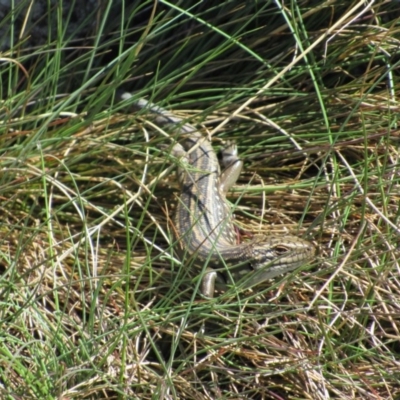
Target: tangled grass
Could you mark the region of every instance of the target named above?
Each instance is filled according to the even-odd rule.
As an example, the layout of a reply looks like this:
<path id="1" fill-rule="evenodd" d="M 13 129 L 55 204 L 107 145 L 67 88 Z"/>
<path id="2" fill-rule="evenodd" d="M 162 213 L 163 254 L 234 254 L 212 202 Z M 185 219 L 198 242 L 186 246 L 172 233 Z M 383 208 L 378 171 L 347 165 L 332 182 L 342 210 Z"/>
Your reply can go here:
<path id="1" fill-rule="evenodd" d="M 2 58 L 1 148 L 0 305 L 0 392 L 3 399 L 395 399 L 400 397 L 400 350 L 399 215 L 400 183 L 398 116 L 400 3 L 380 0 L 375 2 L 333 0 L 324 2 L 296 1 L 288 9 L 283 2 L 226 2 L 213 6 L 185 2 L 184 9 L 166 2 L 134 2 L 124 10 L 101 9 L 94 37 L 78 44 L 65 37 L 36 49 L 22 49 L 17 41 Z M 132 112 L 129 102 L 118 102 L 115 90 L 121 87 L 152 98 L 210 134 L 217 150 L 221 139 L 235 139 L 245 163 L 245 171 L 229 196 L 239 228 L 246 233 L 294 234 L 308 238 L 318 246 L 318 258 L 308 266 L 245 291 L 230 290 L 209 301 L 198 295 L 198 275 L 175 257 L 171 218 L 179 189 L 173 171 L 177 161 L 166 155 L 161 146 L 180 133 L 158 129 L 145 112 Z"/>

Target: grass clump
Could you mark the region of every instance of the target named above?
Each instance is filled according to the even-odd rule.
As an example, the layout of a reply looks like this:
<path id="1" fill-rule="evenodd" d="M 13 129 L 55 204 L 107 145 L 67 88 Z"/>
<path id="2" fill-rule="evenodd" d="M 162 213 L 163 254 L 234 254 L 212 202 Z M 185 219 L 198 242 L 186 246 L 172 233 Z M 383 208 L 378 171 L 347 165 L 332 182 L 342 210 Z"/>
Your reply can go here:
<path id="1" fill-rule="evenodd" d="M 153 399 L 260 399 L 399 398 L 399 191 L 398 119 L 400 6 L 395 2 L 333 1 L 325 2 L 249 2 L 195 3 L 143 2 L 94 10 L 93 36 L 77 39 L 66 29 L 35 47 L 16 40 L 2 53 L 1 85 L 0 234 L 0 322 L 1 326 L 0 393 L 3 399 L 107 399 L 122 398 Z M 241 293 L 232 289 L 209 301 L 198 295 L 196 274 L 180 263 L 173 252 L 175 239 L 170 221 L 179 188 L 172 171 L 177 162 L 160 150 L 177 132 L 155 129 L 148 114 L 131 111 L 131 101 L 119 102 L 115 91 L 120 88 L 153 99 L 210 134 L 217 149 L 221 139 L 235 139 L 246 167 L 230 197 L 239 227 L 246 232 L 299 235 L 315 242 L 320 254 L 312 264 Z M 15 30 L 13 13 L 1 24 Z"/>

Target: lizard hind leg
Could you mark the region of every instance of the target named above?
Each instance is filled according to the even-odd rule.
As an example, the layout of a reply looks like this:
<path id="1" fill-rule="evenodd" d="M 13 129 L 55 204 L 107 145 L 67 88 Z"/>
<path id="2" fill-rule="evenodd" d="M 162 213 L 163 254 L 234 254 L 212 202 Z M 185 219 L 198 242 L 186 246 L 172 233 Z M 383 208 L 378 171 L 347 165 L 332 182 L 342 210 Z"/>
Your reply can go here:
<path id="1" fill-rule="evenodd" d="M 220 182 L 219 189 L 222 194 L 226 195 L 227 193 L 236 182 L 241 172 L 243 166 L 243 162 L 239 158 L 236 144 L 231 141 L 227 141 L 222 151 L 222 163 L 225 168 L 220 177 Z"/>

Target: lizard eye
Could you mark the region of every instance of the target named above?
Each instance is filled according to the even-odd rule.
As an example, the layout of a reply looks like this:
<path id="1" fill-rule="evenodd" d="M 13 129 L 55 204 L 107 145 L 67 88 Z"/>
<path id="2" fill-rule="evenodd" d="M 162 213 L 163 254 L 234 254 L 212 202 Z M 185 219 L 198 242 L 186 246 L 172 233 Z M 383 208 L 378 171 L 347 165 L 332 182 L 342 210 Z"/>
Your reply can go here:
<path id="1" fill-rule="evenodd" d="M 276 246 L 275 249 L 276 253 L 280 255 L 283 255 L 287 253 L 288 252 L 288 248 L 284 246 Z"/>

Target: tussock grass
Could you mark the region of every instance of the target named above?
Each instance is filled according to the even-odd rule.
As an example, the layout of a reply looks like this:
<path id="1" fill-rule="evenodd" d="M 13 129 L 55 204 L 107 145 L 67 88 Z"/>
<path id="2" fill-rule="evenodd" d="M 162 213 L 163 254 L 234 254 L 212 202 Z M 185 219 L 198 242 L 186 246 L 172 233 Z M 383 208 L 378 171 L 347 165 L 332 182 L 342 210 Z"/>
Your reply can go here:
<path id="1" fill-rule="evenodd" d="M 219 5 L 187 2 L 179 6 L 161 1 L 154 10 L 152 1 L 134 2 L 124 10 L 107 8 L 99 11 L 93 37 L 75 42 L 67 36 L 30 50 L 15 42 L 2 56 L 1 77 L 0 238 L 0 392 L 3 399 L 245 399 L 395 399 L 400 396 L 399 333 L 400 311 L 399 256 L 399 205 L 400 195 L 398 115 L 400 3 L 380 1 L 370 2 L 333 0 L 324 2 L 223 2 Z M 242 292 L 232 289 L 209 301 L 199 296 L 197 272 L 180 263 L 174 253 L 173 226 L 169 223 L 179 190 L 173 170 L 178 161 L 166 155 L 161 146 L 172 142 L 164 135 L 177 136 L 177 131 L 156 129 L 148 113 L 132 111 L 130 102 L 118 102 L 115 90 L 121 88 L 148 97 L 211 134 L 217 150 L 223 139 L 235 139 L 245 163 L 244 171 L 230 196 L 238 226 L 246 233 L 293 234 L 308 238 L 318 246 L 318 259 L 296 271 Z"/>

